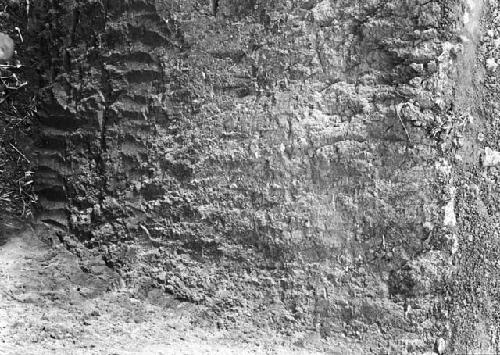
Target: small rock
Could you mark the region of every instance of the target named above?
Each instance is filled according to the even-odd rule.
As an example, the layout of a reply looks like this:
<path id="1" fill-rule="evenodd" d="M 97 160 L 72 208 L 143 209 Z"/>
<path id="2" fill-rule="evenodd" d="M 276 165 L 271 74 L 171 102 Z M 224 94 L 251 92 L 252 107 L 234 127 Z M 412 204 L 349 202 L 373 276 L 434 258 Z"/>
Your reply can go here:
<path id="1" fill-rule="evenodd" d="M 422 74 L 424 73 L 424 65 L 421 63 L 411 63 L 410 66 L 411 68 L 417 72 L 417 73 Z"/>
<path id="2" fill-rule="evenodd" d="M 496 166 L 496 165 L 500 164 L 500 152 L 496 151 L 494 151 L 488 147 L 486 147 L 483 154 L 482 159 L 483 166 L 486 167 Z"/>
<path id="3" fill-rule="evenodd" d="M 158 280 L 164 282 L 167 280 L 167 274 L 164 270 L 162 273 L 161 271 L 158 275 Z"/>
<path id="4" fill-rule="evenodd" d="M 443 222 L 444 226 L 451 227 L 455 227 L 456 225 L 456 218 L 454 210 L 455 206 L 454 200 L 450 200 L 443 208 L 444 212 L 444 218 Z"/>
<path id="5" fill-rule="evenodd" d="M 455 188 L 451 188 L 450 191 L 451 198 L 448 202 L 443 208 L 444 212 L 444 218 L 443 222 L 444 226 L 451 227 L 453 227 L 452 228 L 456 226 L 455 203 Z"/>
<path id="6" fill-rule="evenodd" d="M 436 62 L 434 61 L 432 61 L 428 63 L 427 67 L 428 71 L 430 71 L 432 73 L 436 72 L 438 70 L 438 66 Z"/>
<path id="7" fill-rule="evenodd" d="M 439 355 L 444 354 L 446 347 L 446 341 L 442 338 L 438 338 L 435 343 L 435 350 Z"/>
<path id="8" fill-rule="evenodd" d="M 13 55 L 14 51 L 14 43 L 12 39 L 9 35 L 0 32 L 0 61 L 7 61 L 11 59 Z"/>
<path id="9" fill-rule="evenodd" d="M 432 231 L 434 229 L 434 225 L 430 222 L 426 221 L 428 222 L 423 223 L 423 228 L 427 230 L 428 231 Z"/>
<path id="10" fill-rule="evenodd" d="M 496 58 L 488 58 L 486 61 L 486 66 L 488 70 L 493 71 L 497 69 L 498 65 L 495 59 Z"/>

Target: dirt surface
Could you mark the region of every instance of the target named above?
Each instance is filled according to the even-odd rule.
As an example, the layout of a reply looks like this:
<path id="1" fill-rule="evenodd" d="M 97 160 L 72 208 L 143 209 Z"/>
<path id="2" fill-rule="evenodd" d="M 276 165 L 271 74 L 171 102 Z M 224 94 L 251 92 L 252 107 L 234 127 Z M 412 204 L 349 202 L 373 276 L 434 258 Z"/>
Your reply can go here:
<path id="1" fill-rule="evenodd" d="M 241 338 L 234 334 L 197 327 L 193 322 L 195 315 L 201 311 L 195 306 L 166 298 L 157 299 L 153 302 L 133 297 L 134 292 L 119 282 L 119 278 L 107 267 L 95 264 L 82 271 L 77 258 L 59 244 L 53 247 L 40 239 L 40 235 L 46 235 L 47 231 L 34 232 L 31 227 L 23 232 L 9 236 L 7 243 L 0 247 L 0 353 L 5 354 L 232 354 L 264 354 L 315 353 L 310 351 L 284 346 L 290 340 L 274 338 L 270 333 L 259 339 L 251 334 Z"/>

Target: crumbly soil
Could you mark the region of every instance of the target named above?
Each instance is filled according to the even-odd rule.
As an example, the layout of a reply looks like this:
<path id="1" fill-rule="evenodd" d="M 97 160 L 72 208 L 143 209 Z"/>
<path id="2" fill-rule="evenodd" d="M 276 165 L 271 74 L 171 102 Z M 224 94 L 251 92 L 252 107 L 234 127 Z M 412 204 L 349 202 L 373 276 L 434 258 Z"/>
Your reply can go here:
<path id="1" fill-rule="evenodd" d="M 45 9 L 46 0 L 34 12 L 48 18 L 30 20 L 33 42 L 45 44 L 46 34 L 61 39 L 51 48 L 33 48 L 44 55 L 39 70 L 50 81 L 48 98 L 39 105 L 50 114 L 38 117 L 41 124 L 36 180 L 44 221 L 59 227 L 67 224 L 72 233 L 55 235 L 42 227 L 24 228 L 13 218 L 0 218 L 0 353 L 73 353 L 98 354 L 157 353 L 332 353 L 421 354 L 445 344 L 444 354 L 500 354 L 499 274 L 500 168 L 482 166 L 480 157 L 486 148 L 499 151 L 500 6 L 494 1 L 357 1 L 261 2 L 252 7 L 239 0 L 221 2 L 218 16 L 207 16 L 194 0 L 164 10 L 149 0 L 137 0 L 128 12 L 116 7 L 104 12 L 104 1 L 78 2 L 78 19 L 72 7 Z M 14 157 L 20 173 L 16 179 L 4 174 L 1 181 L 32 185 L 16 150 L 2 156 Z M 116 42 L 112 54 L 105 45 L 100 53 L 88 39 L 107 38 Z M 68 22 L 76 30 L 71 41 L 65 42 Z M 150 37 L 140 36 L 146 18 Z M 61 31 L 42 31 L 48 22 Z M 82 82 L 81 67 L 92 74 Z"/>
<path id="2" fill-rule="evenodd" d="M 243 335 L 199 327 L 192 321 L 201 310 L 198 306 L 173 300 L 165 296 L 147 300 L 141 300 L 134 297 L 133 292 L 120 282 L 118 277 L 114 272 L 99 263 L 80 265 L 77 257 L 49 238 L 46 230 L 29 228 L 23 231 L 21 225 L 11 225 L 12 230 L 6 243 L 0 247 L 0 353 L 5 354 L 206 354 L 251 354 L 258 353 L 281 354 L 315 352 L 291 347 L 290 340 L 275 338 L 270 334 L 259 337 L 251 334 Z"/>

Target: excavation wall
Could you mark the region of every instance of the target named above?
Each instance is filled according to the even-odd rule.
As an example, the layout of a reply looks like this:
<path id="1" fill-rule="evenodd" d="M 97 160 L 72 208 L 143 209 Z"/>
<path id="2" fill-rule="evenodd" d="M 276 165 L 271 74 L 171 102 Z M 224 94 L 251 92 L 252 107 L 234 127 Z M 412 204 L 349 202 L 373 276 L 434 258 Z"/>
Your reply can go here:
<path id="1" fill-rule="evenodd" d="M 292 335 L 307 330 L 364 352 L 390 350 L 398 352 L 431 350 L 437 338 L 452 339 L 448 302 L 450 279 L 461 243 L 457 225 L 454 173 L 455 153 L 464 143 L 462 132 L 473 121 L 466 88 L 472 86 L 482 7 L 457 1 L 397 0 L 250 1 L 220 0 L 217 7 L 200 0 L 119 0 L 55 1 L 41 0 L 31 4 L 29 25 L 39 78 L 40 100 L 38 111 L 39 132 L 36 179 L 40 202 L 40 219 L 59 228 L 62 241 L 75 250 L 83 246 L 99 250 L 108 264 L 120 270 L 125 283 L 146 297 L 160 290 L 181 299 L 208 306 L 203 319 L 213 320 L 221 328 L 253 323 Z M 466 156 L 468 164 L 479 164 L 479 153 Z"/>

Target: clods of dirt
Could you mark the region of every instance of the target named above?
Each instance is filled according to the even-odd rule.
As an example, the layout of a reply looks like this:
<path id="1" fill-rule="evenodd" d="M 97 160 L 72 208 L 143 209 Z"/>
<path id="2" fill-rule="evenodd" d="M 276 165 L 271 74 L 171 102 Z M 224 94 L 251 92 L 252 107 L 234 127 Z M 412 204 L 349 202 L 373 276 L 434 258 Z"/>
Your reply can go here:
<path id="1" fill-rule="evenodd" d="M 152 291 L 152 300 L 137 298 L 135 290 L 120 284 L 118 275 L 106 266 L 96 268 L 97 258 L 89 270 L 81 270 L 78 257 L 65 249 L 61 244 L 51 245 L 54 239 L 50 237 L 48 229 L 27 229 L 19 233 L 6 233 L 5 243 L 0 248 L 0 353 L 5 354 L 152 354 L 251 354 L 262 353 L 285 354 L 303 353 L 307 350 L 294 348 L 289 341 L 272 336 L 251 340 L 243 339 L 241 335 L 213 329 L 209 327 L 202 328 L 195 318 L 202 310 L 200 306 L 176 301 L 167 302 Z"/>

